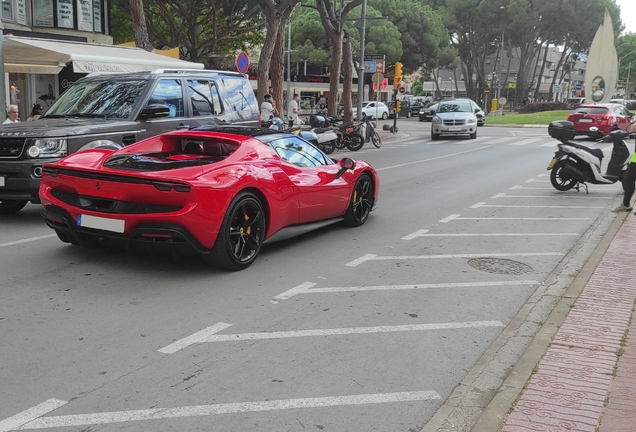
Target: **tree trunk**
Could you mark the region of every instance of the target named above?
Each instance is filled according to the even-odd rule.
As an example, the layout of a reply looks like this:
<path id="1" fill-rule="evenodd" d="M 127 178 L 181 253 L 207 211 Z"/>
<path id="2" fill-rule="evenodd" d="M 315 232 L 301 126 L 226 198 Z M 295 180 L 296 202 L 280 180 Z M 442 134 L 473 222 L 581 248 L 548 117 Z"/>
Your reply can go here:
<path id="1" fill-rule="evenodd" d="M 281 17 L 273 16 L 267 16 L 268 27 L 259 58 L 258 66 L 257 85 L 257 98 L 260 104 L 263 100 L 264 95 L 268 93 L 270 68 L 270 61 L 273 56 L 279 27 L 282 25 L 282 21 Z"/>
<path id="2" fill-rule="evenodd" d="M 343 47 L 344 31 L 339 33 L 329 35 L 332 43 L 332 62 L 330 72 L 330 82 L 329 91 L 330 91 L 328 103 L 328 115 L 332 116 L 337 114 L 338 99 L 340 75 L 341 68 L 343 61 Z"/>
<path id="3" fill-rule="evenodd" d="M 147 51 L 152 52 L 153 50 L 152 44 L 150 43 L 143 5 L 143 0 L 129 0 L 135 37 L 135 42 L 137 47 Z"/>
<path id="4" fill-rule="evenodd" d="M 534 97 L 536 99 L 538 98 L 540 90 L 541 79 L 543 75 L 545 69 L 548 52 L 549 44 L 550 43 L 546 42 L 546 46 L 544 52 L 542 63 L 539 73 L 539 77 L 537 85 L 535 90 Z M 550 93 L 551 91 L 551 87 L 550 87 Z"/>
<path id="5" fill-rule="evenodd" d="M 343 78 L 343 92 L 342 97 L 344 120 L 346 122 L 351 122 L 353 118 L 352 94 L 353 80 L 353 52 L 349 36 L 345 31 L 345 35 L 343 39 L 343 62 L 342 66 Z"/>
<path id="6" fill-rule="evenodd" d="M 277 32 L 275 45 L 270 63 L 272 67 L 270 70 L 270 78 L 272 90 L 272 95 L 281 116 L 283 116 L 281 108 L 283 106 L 283 88 L 284 84 L 285 62 L 284 50 L 285 44 L 285 34 L 286 26 L 283 24 L 286 22 L 286 18 L 284 17 L 283 23 L 279 27 Z"/>

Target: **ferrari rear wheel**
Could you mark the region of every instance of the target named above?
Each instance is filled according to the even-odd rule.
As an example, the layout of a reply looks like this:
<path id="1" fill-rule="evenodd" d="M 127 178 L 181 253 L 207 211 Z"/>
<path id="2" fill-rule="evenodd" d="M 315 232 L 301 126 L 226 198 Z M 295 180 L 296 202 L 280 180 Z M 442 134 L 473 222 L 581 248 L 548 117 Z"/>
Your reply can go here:
<path id="1" fill-rule="evenodd" d="M 374 193 L 372 181 L 368 174 L 363 173 L 358 178 L 354 187 L 348 210 L 345 214 L 345 223 L 350 226 L 354 227 L 361 226 L 367 219 L 372 208 L 374 197 Z"/>
<path id="2" fill-rule="evenodd" d="M 242 270 L 251 265 L 256 258 L 263 244 L 266 227 L 265 214 L 260 200 L 250 192 L 244 192 L 239 194 L 234 198 L 229 207 L 223 222 L 216 241 L 209 254 L 202 255 L 204 260 L 209 265 L 229 270 Z"/>
<path id="3" fill-rule="evenodd" d="M 25 207 L 28 201 L 24 200 L 0 200 L 0 214 L 14 214 L 18 212 Z"/>

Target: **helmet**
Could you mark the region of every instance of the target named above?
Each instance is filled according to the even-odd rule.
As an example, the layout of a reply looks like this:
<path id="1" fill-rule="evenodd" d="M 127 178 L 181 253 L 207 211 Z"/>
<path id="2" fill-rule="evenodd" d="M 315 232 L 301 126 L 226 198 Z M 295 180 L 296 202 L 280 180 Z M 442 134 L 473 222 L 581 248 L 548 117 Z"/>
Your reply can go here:
<path id="1" fill-rule="evenodd" d="M 326 120 L 324 116 L 320 115 L 311 115 L 310 118 L 310 124 L 311 126 L 316 128 L 325 126 Z"/>

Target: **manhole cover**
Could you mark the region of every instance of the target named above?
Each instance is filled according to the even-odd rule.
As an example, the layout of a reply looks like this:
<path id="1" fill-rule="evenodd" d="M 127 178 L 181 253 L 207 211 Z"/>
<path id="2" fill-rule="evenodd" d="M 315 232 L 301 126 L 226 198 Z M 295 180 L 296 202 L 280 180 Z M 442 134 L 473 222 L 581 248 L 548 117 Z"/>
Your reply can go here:
<path id="1" fill-rule="evenodd" d="M 517 275 L 527 273 L 533 270 L 531 267 L 525 264 L 511 260 L 498 258 L 476 258 L 468 260 L 468 264 L 475 269 L 491 273 L 508 275 L 513 274 Z"/>

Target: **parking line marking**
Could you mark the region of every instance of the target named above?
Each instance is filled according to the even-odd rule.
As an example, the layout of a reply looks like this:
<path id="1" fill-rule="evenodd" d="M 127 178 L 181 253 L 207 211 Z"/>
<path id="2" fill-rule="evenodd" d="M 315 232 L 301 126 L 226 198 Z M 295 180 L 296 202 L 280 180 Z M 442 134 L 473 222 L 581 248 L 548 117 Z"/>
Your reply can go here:
<path id="1" fill-rule="evenodd" d="M 409 256 L 380 256 L 373 254 L 367 254 L 345 264 L 347 266 L 354 267 L 359 265 L 368 261 L 399 260 L 414 260 L 435 259 L 470 258 L 493 257 L 508 257 L 531 256 L 562 256 L 565 254 L 558 252 L 540 252 L 536 253 L 492 253 L 470 254 L 455 254 L 433 255 Z"/>
<path id="2" fill-rule="evenodd" d="M 528 187 L 516 185 L 516 186 L 511 187 L 508 189 L 515 190 L 521 189 L 528 190 L 550 190 L 554 191 L 556 189 L 552 188 L 533 187 Z"/>
<path id="3" fill-rule="evenodd" d="M 497 195 L 490 197 L 494 199 L 503 198 L 556 198 L 563 199 L 561 198 L 582 199 L 608 199 L 612 200 L 615 199 L 614 197 L 604 196 L 599 197 L 597 196 L 584 195 L 580 196 L 565 195 L 559 194 L 542 196 L 540 195 L 512 195 L 504 193 L 497 194 Z"/>
<path id="4" fill-rule="evenodd" d="M 441 223 L 445 223 L 449 222 L 453 220 L 516 220 L 539 221 L 565 221 L 563 220 L 573 221 L 577 220 L 584 221 L 588 221 L 593 219 L 591 218 L 576 218 L 546 217 L 542 218 L 522 217 L 462 217 L 458 214 L 453 214 L 439 221 Z"/>
<path id="5" fill-rule="evenodd" d="M 281 300 L 286 300 L 297 294 L 309 292 L 310 288 L 316 285 L 316 283 L 306 282 L 291 289 L 286 291 L 285 292 L 274 297 L 274 299 Z"/>
<path id="6" fill-rule="evenodd" d="M 405 163 L 387 167 L 380 168 L 376 168 L 376 171 L 380 171 L 397 168 L 425 162 L 427 162 L 447 158 L 464 154 L 484 149 L 490 148 L 492 146 L 485 146 L 477 148 L 442 156 Z"/>
<path id="7" fill-rule="evenodd" d="M 550 181 L 548 180 L 537 180 L 533 178 L 526 180 L 525 183 L 535 183 L 533 182 L 540 183 L 550 183 Z"/>
<path id="8" fill-rule="evenodd" d="M 484 202 L 479 202 L 469 208 L 473 209 L 482 208 L 482 207 L 486 208 L 547 208 L 570 209 L 602 209 L 606 206 L 546 206 L 538 205 L 540 206 L 526 205 L 488 205 Z"/>
<path id="9" fill-rule="evenodd" d="M 440 233 L 422 234 L 418 237 L 474 237 L 485 236 L 489 237 L 506 236 L 579 236 L 579 233 L 551 233 L 547 232 L 545 233 Z"/>
<path id="10" fill-rule="evenodd" d="M 46 235 L 45 235 L 34 237 L 18 240 L 0 244 L 0 248 L 5 247 L 12 246 L 25 243 L 56 237 L 56 234 L 48 234 Z"/>
<path id="11" fill-rule="evenodd" d="M 404 237 L 402 237 L 402 240 L 411 240 L 418 237 L 422 236 L 430 230 L 422 229 L 415 232 Z"/>
<path id="12" fill-rule="evenodd" d="M 6 432 L 16 430 L 42 416 L 68 403 L 69 402 L 53 398 L 4 420 L 0 421 L 0 432 Z"/>
<path id="13" fill-rule="evenodd" d="M 95 425 L 138 421 L 226 414 L 270 411 L 307 408 L 336 407 L 340 406 L 440 400 L 441 396 L 435 391 L 410 391 L 408 392 L 379 393 L 339 396 L 275 400 L 218 404 L 179 407 L 173 408 L 156 408 L 148 409 L 59 416 L 38 418 L 20 429 L 37 429 Z"/>
<path id="14" fill-rule="evenodd" d="M 173 354 L 191 345 L 204 341 L 212 335 L 231 326 L 233 324 L 229 324 L 220 322 L 180 340 L 177 341 L 157 351 L 166 354 Z"/>
<path id="15" fill-rule="evenodd" d="M 505 137 L 490 141 L 489 140 L 488 144 L 494 144 L 511 141 L 512 139 L 513 141 L 514 137 Z"/>
<path id="16" fill-rule="evenodd" d="M 539 141 L 542 141 L 546 138 L 540 137 L 538 138 L 534 137 L 536 138 L 531 138 L 520 141 L 510 143 L 509 145 L 516 146 L 522 146 Z"/>
<path id="17" fill-rule="evenodd" d="M 532 280 L 516 280 L 512 281 L 497 281 L 475 282 L 443 283 L 418 284 L 406 285 L 370 286 L 329 287 L 317 288 L 307 288 L 301 291 L 296 288 L 287 291 L 275 297 L 277 299 L 286 300 L 296 295 L 301 294 L 331 293 L 350 292 L 375 291 L 410 290 L 447 288 L 482 287 L 512 286 L 531 285 L 540 285 L 540 282 Z M 302 285 L 308 285 L 309 283 Z"/>

